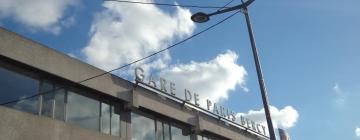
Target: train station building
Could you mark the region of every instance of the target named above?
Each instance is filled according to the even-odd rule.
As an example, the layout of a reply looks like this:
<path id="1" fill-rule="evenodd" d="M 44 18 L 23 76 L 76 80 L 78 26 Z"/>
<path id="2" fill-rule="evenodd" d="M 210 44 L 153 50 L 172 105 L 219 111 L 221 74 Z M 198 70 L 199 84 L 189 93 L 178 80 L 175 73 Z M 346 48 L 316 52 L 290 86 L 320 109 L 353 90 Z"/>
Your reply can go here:
<path id="1" fill-rule="evenodd" d="M 170 93 L 171 85 L 167 88 L 168 93 L 154 87 L 141 80 L 141 69 L 137 69 L 138 78 L 135 82 L 129 81 L 95 67 L 12 32 L 0 27 L 0 131 L 1 139 L 12 140 L 264 140 L 268 138 L 259 125 L 253 123 L 248 127 L 235 123 L 228 111 L 225 116 L 199 107 L 194 103 L 174 96 Z M 196 98 L 194 94 L 192 100 L 196 102 Z M 99 75 L 98 77 L 89 79 L 89 78 Z"/>

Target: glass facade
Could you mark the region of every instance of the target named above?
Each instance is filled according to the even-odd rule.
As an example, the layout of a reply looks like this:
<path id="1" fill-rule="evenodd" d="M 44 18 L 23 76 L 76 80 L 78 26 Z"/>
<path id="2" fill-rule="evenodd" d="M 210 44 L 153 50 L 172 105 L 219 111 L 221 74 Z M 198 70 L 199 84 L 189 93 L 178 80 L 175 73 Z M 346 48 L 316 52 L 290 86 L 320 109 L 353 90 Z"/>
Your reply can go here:
<path id="1" fill-rule="evenodd" d="M 105 103 L 101 103 L 101 132 L 102 132 L 106 134 L 110 134 L 111 120 L 111 108 L 109 104 Z"/>
<path id="2" fill-rule="evenodd" d="M 105 102 L 101 103 L 101 132 L 105 133 L 106 134 L 110 134 L 116 136 L 120 136 L 120 110 L 119 105 L 112 105 L 108 103 L 103 103 Z"/>
<path id="3" fill-rule="evenodd" d="M 198 135 L 197 138 L 197 140 L 213 140 L 209 138 L 204 136 Z"/>
<path id="4" fill-rule="evenodd" d="M 163 122 L 162 122 L 159 120 L 157 120 L 156 123 L 156 128 L 155 126 L 156 130 L 156 140 L 163 140 L 164 138 L 164 133 Z"/>
<path id="5" fill-rule="evenodd" d="M 64 121 L 65 119 L 65 111 L 66 113 L 65 107 L 66 103 L 65 105 L 66 99 L 66 90 L 64 89 L 59 88 L 61 87 L 55 86 L 54 96 L 52 97 L 54 97 L 53 106 L 53 118 L 55 118 L 55 119 Z"/>
<path id="6" fill-rule="evenodd" d="M 6 69 L 0 65 L 0 89 L 2 89 L 0 96 L 0 103 L 4 103 L 11 102 L 5 105 L 7 106 L 15 109 L 20 110 L 34 114 L 38 114 L 38 108 L 39 104 L 38 100 L 39 96 L 32 96 L 39 92 L 39 81 L 35 78 L 11 71 L 7 69 Z M 12 102 L 11 101 L 15 101 L 18 100 L 17 102 Z M 32 98 L 27 98 L 30 97 Z"/>
<path id="7" fill-rule="evenodd" d="M 110 125 L 111 131 L 111 135 L 118 136 L 120 136 L 120 132 L 121 134 L 120 129 L 121 131 L 120 126 L 121 126 L 120 122 L 121 124 L 120 119 L 120 105 L 115 105 L 111 106 L 111 125 L 110 123 L 111 127 Z"/>
<path id="8" fill-rule="evenodd" d="M 5 66 L 0 62 L 0 103 L 5 106 L 26 112 L 66 122 L 88 129 L 115 136 L 120 136 L 121 132 L 121 120 L 122 105 L 118 102 L 113 101 L 110 99 L 97 97 L 93 94 L 84 90 L 64 85 L 58 82 L 56 82 L 29 72 L 23 72 L 13 67 Z M 123 120 L 126 121 L 131 121 L 132 140 L 212 140 L 204 136 L 196 135 L 184 135 L 183 131 L 186 127 L 169 121 L 164 118 L 154 116 L 141 112 L 131 113 L 131 120 Z"/>
<path id="9" fill-rule="evenodd" d="M 170 139 L 171 134 L 169 122 L 161 120 L 162 119 L 157 119 L 156 122 L 156 132 L 157 140 L 170 140 L 171 138 Z"/>
<path id="10" fill-rule="evenodd" d="M 165 121 L 160 118 L 156 118 L 147 114 L 143 115 L 136 113 L 132 113 L 131 117 L 132 131 L 132 140 L 190 140 L 190 135 L 187 135 L 187 136 L 182 133 L 183 129 L 177 126 L 179 126 L 179 125 L 171 123 L 167 121 Z"/>
<path id="11" fill-rule="evenodd" d="M 170 131 L 171 133 L 170 128 L 170 127 L 169 123 L 163 123 L 163 128 L 164 134 L 163 132 L 164 136 L 164 140 L 171 140 L 170 135 L 171 137 Z"/>
<path id="12" fill-rule="evenodd" d="M 110 101 L 94 97 L 88 97 L 86 91 L 66 87 L 62 85 L 41 77 L 29 72 L 23 72 L 16 68 L 5 65 L 0 62 L 0 103 L 7 107 L 30 113 L 63 121 L 85 128 L 116 136 L 120 136 L 120 104 L 111 102 Z"/>
<path id="13" fill-rule="evenodd" d="M 93 130 L 99 130 L 99 126 L 100 126 L 99 122 L 100 116 L 100 102 L 96 100 L 89 98 L 79 94 L 72 91 L 68 91 L 67 108 L 67 113 L 66 111 L 67 117 L 67 122 L 74 124 Z"/>
<path id="14" fill-rule="evenodd" d="M 171 136 L 172 140 L 190 140 L 190 135 L 186 136 L 182 133 L 182 129 L 173 125 L 171 127 Z"/>
<path id="15" fill-rule="evenodd" d="M 45 94 L 45 92 L 49 92 L 48 91 L 52 92 L 54 89 L 53 85 L 45 81 L 41 83 L 40 89 L 40 93 L 44 93 L 42 96 L 40 96 L 40 97 L 42 101 L 41 115 L 49 117 L 52 117 L 54 112 L 53 113 L 54 101 L 54 94 L 48 93 Z"/>
<path id="16" fill-rule="evenodd" d="M 143 115 L 132 113 L 131 116 L 131 120 L 132 136 L 132 140 L 155 140 L 155 122 L 153 118 L 143 116 Z"/>

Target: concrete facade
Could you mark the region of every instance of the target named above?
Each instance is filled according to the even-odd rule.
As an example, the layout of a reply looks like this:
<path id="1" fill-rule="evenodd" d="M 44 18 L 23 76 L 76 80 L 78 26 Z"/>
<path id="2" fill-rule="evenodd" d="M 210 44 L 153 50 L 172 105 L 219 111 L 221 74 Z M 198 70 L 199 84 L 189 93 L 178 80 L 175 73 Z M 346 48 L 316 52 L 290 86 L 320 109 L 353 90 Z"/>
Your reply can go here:
<path id="1" fill-rule="evenodd" d="M 44 139 L 49 140 L 78 140 L 83 139 L 106 140 L 120 139 L 121 140 L 131 140 L 131 121 L 130 112 L 136 110 L 146 110 L 173 120 L 188 125 L 191 129 L 186 133 L 195 134 L 209 133 L 226 139 L 241 140 L 267 139 L 263 137 L 249 132 L 247 130 L 228 125 L 214 117 L 210 117 L 206 114 L 193 108 L 186 107 L 182 104 L 141 86 L 136 86 L 135 84 L 111 74 L 104 75 L 81 83 L 79 85 L 92 89 L 102 94 L 107 95 L 120 100 L 125 104 L 126 108 L 129 112 L 121 115 L 126 116 L 121 125 L 122 130 L 121 133 L 122 137 L 115 137 L 77 127 L 67 123 L 10 109 L 5 107 L 0 107 L 0 135 L 9 140 L 18 140 L 22 139 L 33 140 L 40 140 Z M 93 76 L 105 73 L 104 71 L 71 57 L 33 41 L 32 41 L 0 27 L 0 59 L 6 58 L 34 68 L 52 75 L 72 82 L 77 83 Z"/>

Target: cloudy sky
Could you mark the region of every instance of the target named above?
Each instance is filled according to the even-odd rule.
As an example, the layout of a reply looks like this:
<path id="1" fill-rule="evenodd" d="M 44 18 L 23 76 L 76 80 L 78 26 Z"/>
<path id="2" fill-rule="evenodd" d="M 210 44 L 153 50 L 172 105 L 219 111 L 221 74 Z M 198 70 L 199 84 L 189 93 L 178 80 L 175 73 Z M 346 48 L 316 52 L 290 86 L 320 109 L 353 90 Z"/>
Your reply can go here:
<path id="1" fill-rule="evenodd" d="M 360 99 L 360 83 L 358 73 L 360 69 L 360 17 L 360 1 L 354 0 L 341 1 L 333 0 L 304 0 L 300 1 L 288 0 L 278 1 L 257 1 L 249 8 L 271 105 L 271 110 L 275 126 L 286 129 L 293 139 L 323 139 L 336 140 L 340 139 L 353 140 L 360 139 L 360 112 L 356 109 L 360 104 L 357 100 Z M 201 24 L 193 23 L 189 17 L 197 11 L 211 12 L 218 9 L 211 9 L 183 8 L 96 1 L 74 0 L 0 0 L 0 26 L 25 36 L 71 56 L 105 70 L 110 70 L 155 52 L 192 35 L 212 25 L 230 14 L 225 14 L 213 17 L 209 22 Z M 262 123 L 264 122 L 264 116 L 256 74 L 243 15 L 239 14 L 220 25 L 170 50 L 164 52 L 138 64 L 150 73 L 164 77 L 177 83 L 178 90 L 186 88 L 199 94 L 202 99 L 208 98 L 242 115 Z M 156 0 L 155 2 L 177 4 L 222 6 L 228 2 L 224 0 L 216 1 Z M 115 72 L 118 76 L 131 80 L 133 66 L 122 71 Z M 231 5 L 239 4 L 239 0 L 235 0 Z"/>

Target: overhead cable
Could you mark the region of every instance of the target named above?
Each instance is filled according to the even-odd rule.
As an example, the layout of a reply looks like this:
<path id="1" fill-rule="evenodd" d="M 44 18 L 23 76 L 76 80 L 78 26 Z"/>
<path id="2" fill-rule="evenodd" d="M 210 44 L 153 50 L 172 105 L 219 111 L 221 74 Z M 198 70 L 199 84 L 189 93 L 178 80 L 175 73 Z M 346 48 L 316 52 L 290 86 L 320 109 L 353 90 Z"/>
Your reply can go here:
<path id="1" fill-rule="evenodd" d="M 233 2 L 235 0 L 231 0 L 223 6 L 216 11 L 219 11 L 225 8 L 229 8 L 227 6 Z"/>
<path id="2" fill-rule="evenodd" d="M 207 6 L 191 5 L 185 5 L 175 4 L 163 3 L 147 2 L 136 1 L 122 0 L 102 0 L 105 1 L 110 1 L 124 3 L 141 4 L 147 5 L 151 5 L 166 6 L 177 7 L 194 8 L 201 8 L 218 9 L 227 8 L 229 7 L 223 6 Z"/>
<path id="3" fill-rule="evenodd" d="M 87 81 L 103 76 L 110 73 L 124 68 L 132 65 L 136 63 L 147 59 L 165 51 L 181 44 L 203 33 L 219 25 L 229 19 L 241 11 L 236 11 L 236 12 L 223 19 L 216 23 L 204 29 L 199 32 L 188 37 L 187 38 L 180 41 L 163 49 L 157 51 L 151 54 L 144 57 L 131 62 L 127 64 L 123 65 L 119 67 L 105 72 L 91 77 L 85 79 L 77 82 L 76 83 L 80 84 Z M 26 97 L 10 101 L 2 103 L 0 105 L 4 105 L 18 102 L 24 100 L 32 98 L 37 96 L 51 93 L 57 90 L 59 90 L 64 88 L 66 87 L 62 86 L 55 88 L 55 89 L 43 92 L 40 92 L 31 96 Z"/>

